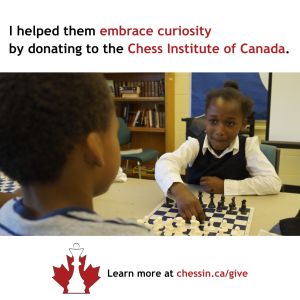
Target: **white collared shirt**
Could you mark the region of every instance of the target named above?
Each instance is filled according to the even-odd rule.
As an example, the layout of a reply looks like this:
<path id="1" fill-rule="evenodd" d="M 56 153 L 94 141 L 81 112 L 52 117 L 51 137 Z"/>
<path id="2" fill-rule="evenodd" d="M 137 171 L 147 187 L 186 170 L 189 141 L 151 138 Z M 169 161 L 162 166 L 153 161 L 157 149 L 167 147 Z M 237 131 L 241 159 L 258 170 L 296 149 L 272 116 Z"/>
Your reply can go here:
<path id="1" fill-rule="evenodd" d="M 281 181 L 276 172 L 273 166 L 261 151 L 259 145 L 258 137 L 248 137 L 245 144 L 246 168 L 251 177 L 241 180 L 224 179 L 224 195 L 258 195 L 275 194 L 279 192 L 281 188 Z M 167 195 L 169 189 L 174 182 L 183 182 L 180 175 L 181 170 L 186 168 L 187 165 L 192 166 L 200 150 L 199 140 L 189 137 L 178 149 L 171 153 L 167 153 L 161 156 L 157 162 L 155 168 L 155 178 L 165 195 Z M 202 149 L 204 155 L 206 151 L 210 151 L 216 158 L 221 158 L 227 153 L 232 151 L 234 156 L 239 150 L 239 140 L 237 136 L 233 143 L 219 155 L 217 155 L 208 143 L 207 137 L 205 137 Z"/>
<path id="2" fill-rule="evenodd" d="M 234 155 L 239 152 L 239 139 L 237 136 L 235 139 L 228 148 L 227 148 L 219 155 L 215 153 L 215 152 L 208 142 L 208 139 L 206 134 L 203 144 L 202 151 L 203 155 L 205 154 L 208 149 L 210 151 L 213 156 L 217 158 L 221 158 L 225 155 L 230 152 L 233 152 L 233 156 Z M 199 153 L 199 150 L 198 151 Z"/>

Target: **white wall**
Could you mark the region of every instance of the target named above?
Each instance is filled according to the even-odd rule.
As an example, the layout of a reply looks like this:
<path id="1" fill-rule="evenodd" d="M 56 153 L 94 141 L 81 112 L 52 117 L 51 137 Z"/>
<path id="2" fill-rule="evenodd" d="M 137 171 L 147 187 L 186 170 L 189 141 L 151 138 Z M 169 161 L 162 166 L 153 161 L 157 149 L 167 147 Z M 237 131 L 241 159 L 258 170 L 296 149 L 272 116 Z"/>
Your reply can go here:
<path id="1" fill-rule="evenodd" d="M 269 141 L 296 142 L 300 143 L 299 121 L 300 101 L 300 73 L 273 73 L 272 76 L 271 101 L 270 111 L 269 134 Z"/>
<path id="2" fill-rule="evenodd" d="M 181 121 L 182 118 L 189 117 L 190 115 L 191 81 L 191 73 L 175 73 L 175 118 L 174 116 L 175 124 L 175 148 L 178 148 L 180 144 L 185 141 L 185 122 Z"/>

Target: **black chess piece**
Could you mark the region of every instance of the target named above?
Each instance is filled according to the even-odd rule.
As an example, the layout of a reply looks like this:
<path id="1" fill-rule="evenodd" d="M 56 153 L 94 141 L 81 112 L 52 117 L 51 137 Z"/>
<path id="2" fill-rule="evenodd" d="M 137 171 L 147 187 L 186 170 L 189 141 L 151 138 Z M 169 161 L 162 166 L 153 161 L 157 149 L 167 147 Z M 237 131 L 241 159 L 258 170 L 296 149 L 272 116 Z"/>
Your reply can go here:
<path id="1" fill-rule="evenodd" d="M 216 207 L 217 212 L 222 212 L 223 208 L 223 205 L 221 201 L 222 200 L 218 201 L 217 208 Z"/>
<path id="2" fill-rule="evenodd" d="M 247 210 L 246 201 L 245 199 L 243 200 L 242 201 L 242 202 L 240 210 L 241 214 L 246 215 L 247 214 Z"/>
<path id="3" fill-rule="evenodd" d="M 210 193 L 210 201 L 208 205 L 208 208 L 216 208 L 216 206 L 214 202 L 214 193 Z"/>
<path id="4" fill-rule="evenodd" d="M 234 209 L 235 211 L 237 207 L 236 206 L 235 197 L 232 197 L 231 202 L 233 211 Z"/>
<path id="5" fill-rule="evenodd" d="M 174 203 L 174 200 L 167 197 L 166 198 L 166 203 L 167 207 L 172 207 Z"/>
<path id="6" fill-rule="evenodd" d="M 199 202 L 202 207 L 204 206 L 203 199 L 203 195 L 202 191 L 199 191 L 198 194 L 198 198 Z"/>
<path id="7" fill-rule="evenodd" d="M 234 214 L 235 213 L 234 208 L 234 204 L 233 203 L 229 203 L 229 210 L 226 212 L 229 214 Z"/>
<path id="8" fill-rule="evenodd" d="M 221 196 L 221 197 L 220 201 L 222 206 L 222 210 L 225 209 L 225 197 L 223 193 Z"/>

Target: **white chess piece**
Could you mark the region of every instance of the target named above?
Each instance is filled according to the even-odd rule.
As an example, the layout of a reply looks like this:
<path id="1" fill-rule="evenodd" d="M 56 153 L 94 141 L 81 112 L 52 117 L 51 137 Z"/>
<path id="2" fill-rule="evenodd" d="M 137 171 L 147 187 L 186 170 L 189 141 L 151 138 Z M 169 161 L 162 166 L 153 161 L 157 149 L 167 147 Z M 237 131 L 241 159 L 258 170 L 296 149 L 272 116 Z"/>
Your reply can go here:
<path id="1" fill-rule="evenodd" d="M 222 222 L 220 227 L 223 231 L 223 233 L 227 232 L 228 230 L 228 224 L 226 219 L 225 218 Z"/>
<path id="2" fill-rule="evenodd" d="M 209 228 L 208 223 L 209 222 L 205 221 L 204 228 L 204 236 L 208 236 L 209 234 Z"/>
<path id="3" fill-rule="evenodd" d="M 220 229 L 219 227 L 219 230 L 217 234 L 219 236 L 224 236 L 224 232 L 225 232 L 229 229 L 227 228 L 225 229 L 221 227 Z"/>
<path id="4" fill-rule="evenodd" d="M 192 216 L 190 223 L 191 223 L 191 228 L 193 229 L 194 228 L 198 228 L 200 224 L 200 223 L 196 218 L 195 216 Z"/>
<path id="5" fill-rule="evenodd" d="M 240 236 L 241 234 L 240 228 L 241 227 L 237 226 L 233 229 L 235 230 L 232 230 L 231 235 L 234 236 Z"/>
<path id="6" fill-rule="evenodd" d="M 187 230 L 185 220 L 183 218 L 177 219 L 176 217 L 177 222 L 176 226 L 177 226 L 175 229 L 175 235 L 178 236 L 184 235 L 183 232 L 185 232 Z"/>
<path id="7" fill-rule="evenodd" d="M 164 233 L 163 231 L 164 235 L 165 236 L 172 236 L 174 232 L 173 220 L 172 218 L 168 218 L 165 222 L 164 225 L 165 223 Z"/>
<path id="8" fill-rule="evenodd" d="M 67 290 L 68 288 L 68 293 L 85 294 L 85 289 L 86 287 L 82 278 L 79 272 L 79 267 L 81 263 L 79 259 L 84 249 L 79 247 L 81 246 L 77 243 L 74 243 L 73 248 L 69 248 L 74 260 L 73 260 L 72 264 L 74 268 L 74 269 L 73 273 L 68 285 Z"/>

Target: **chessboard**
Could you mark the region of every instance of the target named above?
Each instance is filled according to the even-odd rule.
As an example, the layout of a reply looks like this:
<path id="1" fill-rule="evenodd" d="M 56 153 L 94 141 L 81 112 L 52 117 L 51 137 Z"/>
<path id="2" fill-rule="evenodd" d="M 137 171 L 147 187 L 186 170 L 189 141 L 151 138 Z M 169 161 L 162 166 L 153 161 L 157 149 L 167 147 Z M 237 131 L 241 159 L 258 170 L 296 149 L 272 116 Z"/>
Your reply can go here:
<path id="1" fill-rule="evenodd" d="M 156 235 L 197 235 L 218 236 L 216 235 L 230 236 L 234 235 L 243 236 L 249 235 L 254 211 L 254 208 L 250 207 L 246 207 L 246 201 L 242 199 L 240 206 L 237 204 L 233 207 L 225 203 L 225 198 L 223 195 L 223 205 L 221 208 L 218 201 L 218 206 L 212 207 L 211 202 L 213 196 L 210 196 L 211 200 L 209 203 L 204 203 L 201 198 L 201 204 L 205 211 L 206 219 L 203 224 L 192 218 L 192 220 L 185 222 L 180 216 L 174 200 L 173 202 L 169 199 L 162 203 L 152 212 L 142 220 L 138 220 L 138 223 L 143 225 L 151 230 Z M 182 227 L 181 231 L 178 227 Z"/>
<path id="2" fill-rule="evenodd" d="M 19 188 L 20 187 L 18 183 L 12 180 L 6 176 L 2 173 L 0 173 L 0 192 L 4 192 L 7 193 L 12 192 Z"/>

